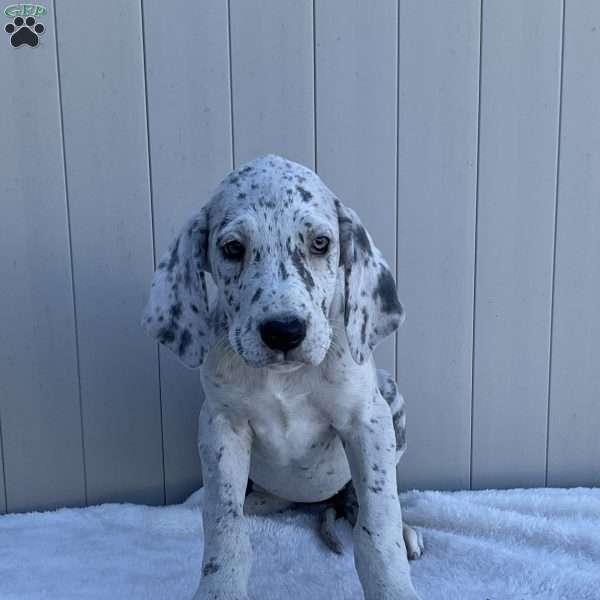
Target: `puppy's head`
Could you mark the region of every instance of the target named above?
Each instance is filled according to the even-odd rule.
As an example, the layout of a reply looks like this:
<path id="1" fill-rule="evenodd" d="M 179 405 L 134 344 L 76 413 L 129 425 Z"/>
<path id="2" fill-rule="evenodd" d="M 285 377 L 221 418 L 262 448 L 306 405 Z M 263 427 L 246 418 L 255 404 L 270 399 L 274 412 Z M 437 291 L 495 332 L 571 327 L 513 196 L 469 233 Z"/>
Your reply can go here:
<path id="1" fill-rule="evenodd" d="M 338 276 L 344 280 L 343 317 L 351 354 L 358 363 L 364 362 L 377 342 L 396 329 L 404 317 L 389 268 L 354 212 L 342 205 L 313 172 L 302 166 L 275 156 L 267 156 L 251 162 L 235 171 L 223 181 L 208 204 L 188 222 L 162 259 L 155 274 L 149 302 L 142 320 L 148 332 L 176 353 L 183 363 L 192 368 L 200 365 L 209 349 L 208 333 L 211 326 L 204 273 L 209 272 L 213 277 L 224 313 L 224 330 L 231 347 L 250 366 L 283 369 L 322 362 L 329 349 L 332 337 L 332 307 Z"/>

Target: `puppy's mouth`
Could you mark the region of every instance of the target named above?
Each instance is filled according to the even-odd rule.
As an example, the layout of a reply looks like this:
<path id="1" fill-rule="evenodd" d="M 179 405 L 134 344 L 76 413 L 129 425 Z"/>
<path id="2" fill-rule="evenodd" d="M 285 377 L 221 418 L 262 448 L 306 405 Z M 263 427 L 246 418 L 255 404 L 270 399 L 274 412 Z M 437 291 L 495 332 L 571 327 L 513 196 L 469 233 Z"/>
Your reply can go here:
<path id="1" fill-rule="evenodd" d="M 305 366 L 305 363 L 298 361 L 287 360 L 283 360 L 279 362 L 273 362 L 267 365 L 266 364 L 266 368 L 274 372 L 279 373 L 289 373 L 297 370 Z"/>
<path id="2" fill-rule="evenodd" d="M 310 364 L 308 361 L 301 359 L 286 356 L 286 353 L 280 352 L 272 352 L 269 356 L 263 357 L 259 360 L 255 360 L 243 354 L 239 354 L 246 364 L 250 367 L 259 369 L 264 368 L 276 373 L 287 373 L 295 371 Z"/>

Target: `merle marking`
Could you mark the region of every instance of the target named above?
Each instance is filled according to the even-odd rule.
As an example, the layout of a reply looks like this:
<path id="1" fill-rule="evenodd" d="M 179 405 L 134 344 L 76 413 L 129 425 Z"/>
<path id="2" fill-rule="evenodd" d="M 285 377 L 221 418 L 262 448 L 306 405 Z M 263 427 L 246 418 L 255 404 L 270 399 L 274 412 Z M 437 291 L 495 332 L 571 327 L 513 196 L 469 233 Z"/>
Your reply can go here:
<path id="1" fill-rule="evenodd" d="M 143 322 L 148 332 L 175 353 L 189 368 L 199 368 L 206 399 L 200 411 L 198 444 L 206 491 L 203 510 L 205 541 L 202 576 L 195 600 L 246 600 L 252 553 L 243 515 L 282 510 L 296 503 L 327 502 L 320 530 L 326 543 L 337 552 L 342 549 L 332 524 L 339 509 L 353 522 L 355 562 L 366 600 L 417 599 L 410 577 L 408 558 L 419 557 L 424 547 L 419 532 L 403 524 L 396 483 L 396 465 L 406 448 L 404 403 L 391 376 L 374 366 L 371 350 L 402 323 L 404 315 L 389 268 L 355 213 L 342 204 L 311 169 L 273 155 L 256 159 L 233 172 L 220 184 L 208 204 L 187 222 L 162 259 L 155 274 Z M 204 273 L 210 273 L 217 286 L 216 298 L 210 307 Z"/>

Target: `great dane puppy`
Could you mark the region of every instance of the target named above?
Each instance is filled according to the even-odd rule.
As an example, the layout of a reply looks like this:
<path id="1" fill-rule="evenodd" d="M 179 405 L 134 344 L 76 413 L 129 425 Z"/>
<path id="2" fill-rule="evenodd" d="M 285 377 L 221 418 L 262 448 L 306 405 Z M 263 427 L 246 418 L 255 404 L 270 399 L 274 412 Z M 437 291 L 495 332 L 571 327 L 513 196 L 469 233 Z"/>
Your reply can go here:
<path id="1" fill-rule="evenodd" d="M 158 265 L 143 321 L 148 332 L 190 368 L 200 368 L 205 400 L 200 411 L 198 443 L 206 492 L 203 513 L 205 539 L 202 576 L 195 600 L 248 600 L 247 585 L 251 562 L 251 549 L 243 515 L 285 508 L 294 502 L 324 502 L 339 494 L 352 515 L 352 497 L 359 503 L 353 533 L 355 562 L 366 600 L 406 600 L 418 598 L 411 582 L 407 558 L 421 555 L 422 541 L 417 531 L 403 525 L 397 490 L 396 464 L 405 447 L 403 401 L 391 376 L 375 368 L 371 350 L 405 319 L 390 269 L 355 213 L 343 205 L 312 170 L 274 155 L 256 159 L 233 172 L 220 185 L 207 205 L 188 221 Z M 321 531 L 334 549 L 339 549 L 331 526 L 334 508 L 329 507 Z M 205 273 L 211 273 L 217 288 L 216 300 L 209 306 Z M 245 498 L 249 478 L 255 489 Z"/>

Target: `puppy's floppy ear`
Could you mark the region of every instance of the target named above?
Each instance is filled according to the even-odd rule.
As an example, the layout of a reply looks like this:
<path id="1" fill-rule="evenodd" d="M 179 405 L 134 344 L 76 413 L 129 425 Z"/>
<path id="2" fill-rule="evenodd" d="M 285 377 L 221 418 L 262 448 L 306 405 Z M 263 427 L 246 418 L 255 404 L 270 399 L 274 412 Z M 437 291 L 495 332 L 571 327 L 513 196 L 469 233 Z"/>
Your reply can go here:
<path id="1" fill-rule="evenodd" d="M 201 365 L 208 349 L 208 320 L 209 312 L 207 291 L 204 271 L 209 269 L 208 253 L 208 233 L 207 212 L 205 208 L 188 221 L 162 258 L 154 274 L 149 300 L 143 314 L 142 323 L 147 333 L 174 352 L 183 364 L 190 368 L 195 368 Z"/>
<path id="2" fill-rule="evenodd" d="M 344 268 L 345 288 L 345 306 L 344 319 L 348 343 L 354 360 L 359 364 L 363 364 L 375 346 L 383 339 L 395 331 L 404 320 L 404 311 L 399 301 L 393 276 L 389 267 L 355 212 L 336 200 L 340 237 L 340 264 Z"/>

